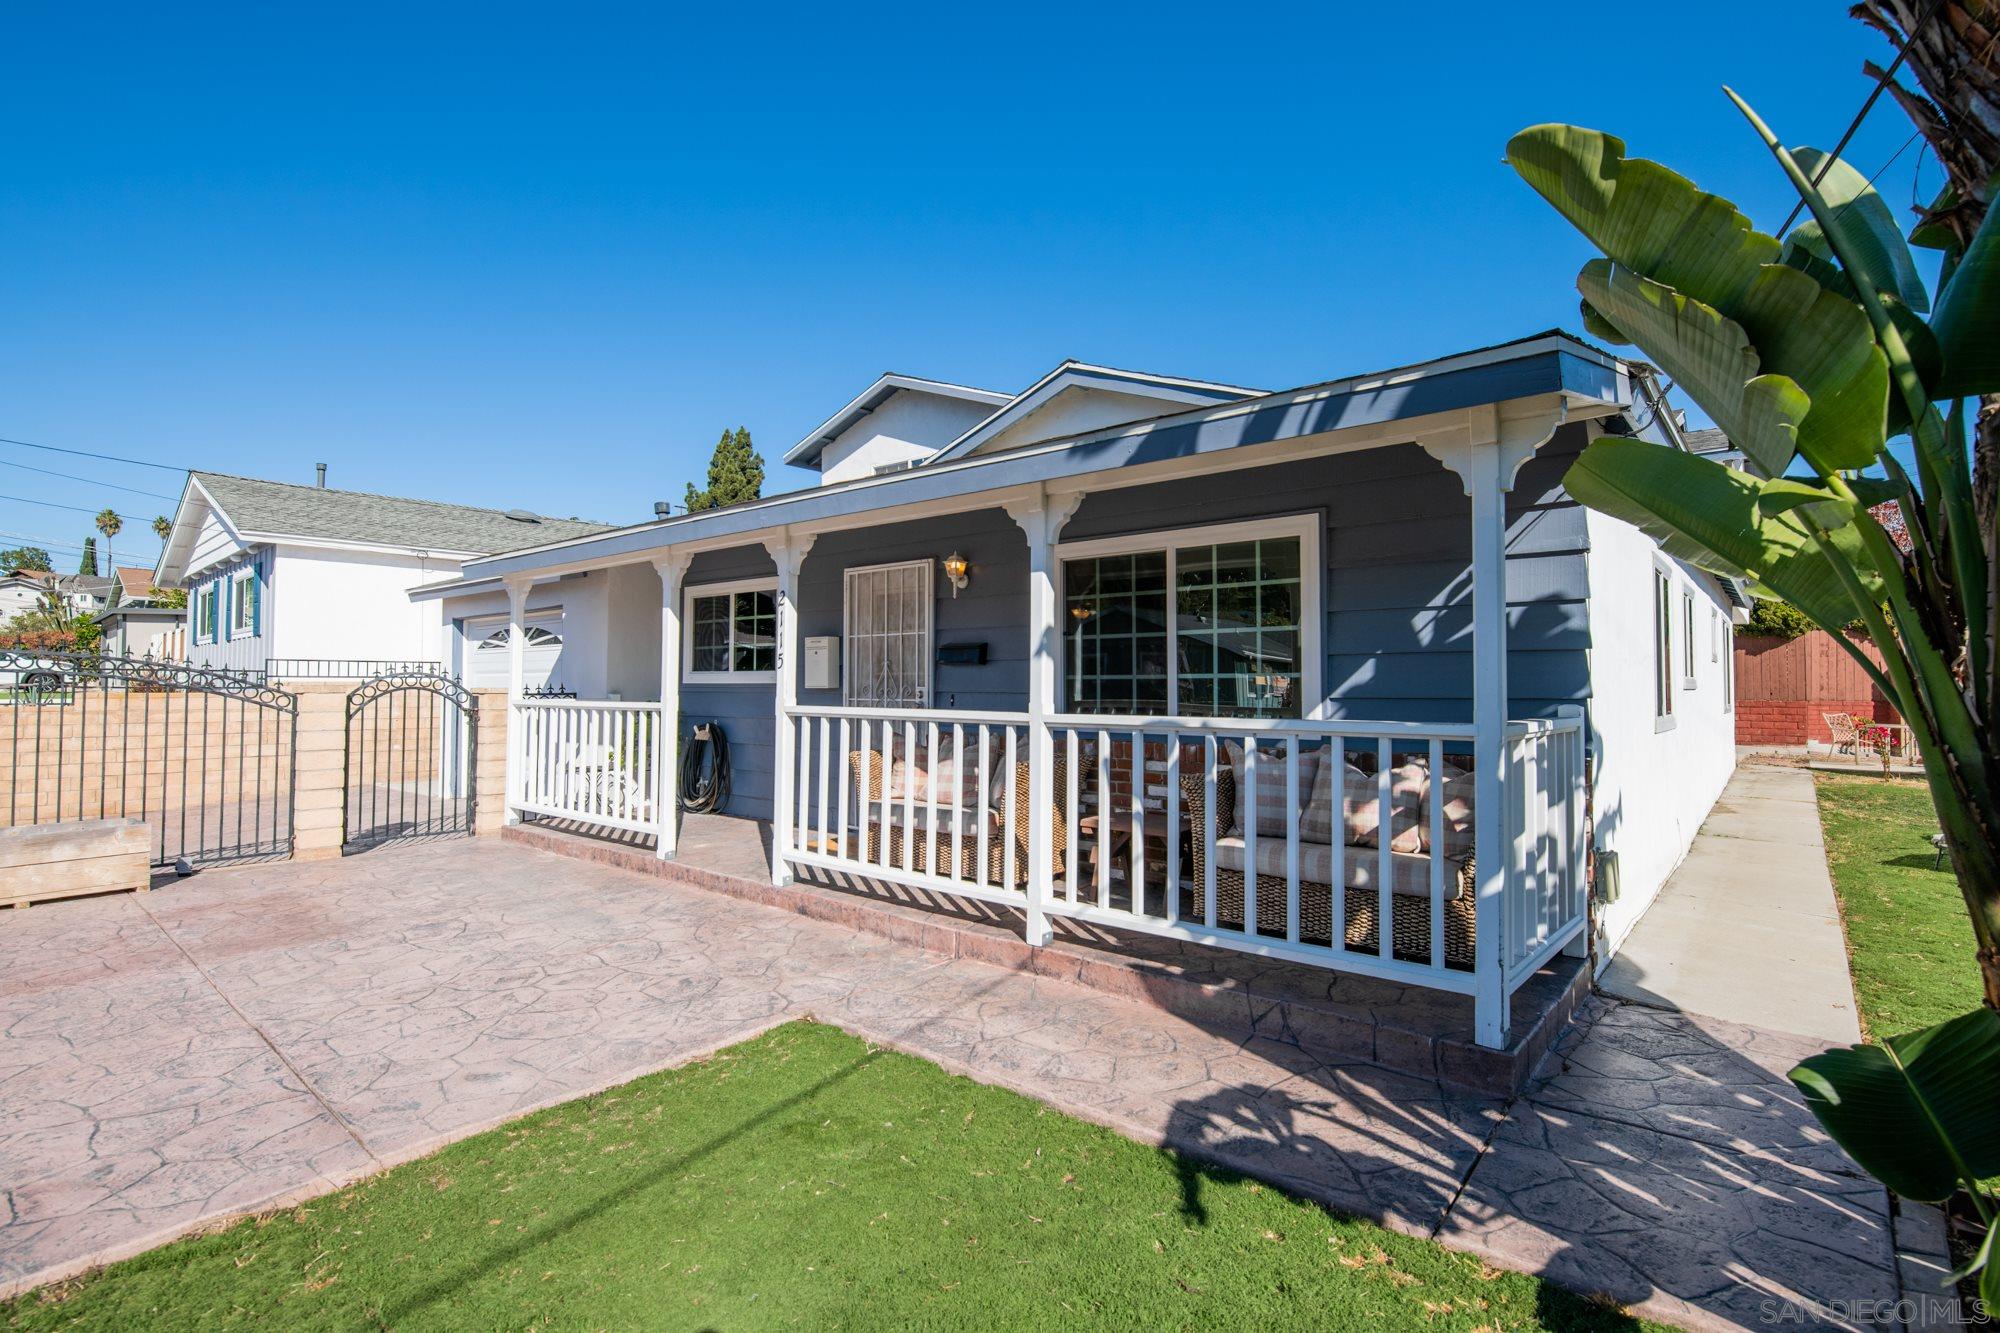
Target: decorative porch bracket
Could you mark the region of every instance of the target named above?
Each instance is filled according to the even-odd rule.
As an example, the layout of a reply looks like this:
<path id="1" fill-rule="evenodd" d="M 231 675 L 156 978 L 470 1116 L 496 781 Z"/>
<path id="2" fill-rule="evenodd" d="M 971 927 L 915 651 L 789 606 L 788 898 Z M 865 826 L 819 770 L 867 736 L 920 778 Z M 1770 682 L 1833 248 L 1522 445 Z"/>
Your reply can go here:
<path id="1" fill-rule="evenodd" d="M 506 579 L 505 586 L 508 604 L 508 687 L 507 691 L 508 739 L 505 762 L 505 795 L 503 799 L 503 822 L 508 825 L 520 824 L 522 817 L 516 803 L 523 788 L 525 729 L 519 725 L 514 708 L 524 695 L 525 660 L 526 605 L 532 579 Z"/>
<path id="2" fill-rule="evenodd" d="M 661 709 L 656 738 L 656 856 L 664 861 L 677 855 L 679 818 L 679 728 L 680 724 L 681 592 L 692 554 L 671 549 L 652 562 L 661 583 L 660 690 Z"/>
<path id="3" fill-rule="evenodd" d="M 1475 1040 L 1491 1049 L 1504 1047 L 1508 1038 L 1510 998 L 1504 969 L 1504 912 L 1509 856 L 1505 808 L 1506 737 L 1509 705 L 1506 567 L 1506 497 L 1522 467 L 1567 420 L 1567 400 L 1560 394 L 1467 408 L 1460 428 L 1418 440 L 1421 447 L 1458 476 L 1471 500 L 1473 633 L 1473 706 L 1475 779 L 1474 830 L 1475 901 Z"/>
<path id="4" fill-rule="evenodd" d="M 1037 948 L 1051 943 L 1053 932 L 1045 907 L 1053 891 L 1053 831 L 1044 813 L 1054 808 L 1054 742 L 1047 718 L 1057 711 L 1057 664 L 1061 641 L 1055 584 L 1055 550 L 1061 531 L 1084 499 L 1083 491 L 1053 493 L 1041 486 L 1032 497 L 1005 503 L 1005 510 L 1026 534 L 1029 562 L 1029 672 L 1028 693 L 1030 778 L 1025 940 Z"/>
<path id="5" fill-rule="evenodd" d="M 793 880 L 789 862 L 796 811 L 794 736 L 790 711 L 797 706 L 799 645 L 797 596 L 799 572 L 817 534 L 797 533 L 788 528 L 762 540 L 776 567 L 776 621 L 774 709 L 774 790 L 772 842 L 772 884 L 782 887 Z"/>

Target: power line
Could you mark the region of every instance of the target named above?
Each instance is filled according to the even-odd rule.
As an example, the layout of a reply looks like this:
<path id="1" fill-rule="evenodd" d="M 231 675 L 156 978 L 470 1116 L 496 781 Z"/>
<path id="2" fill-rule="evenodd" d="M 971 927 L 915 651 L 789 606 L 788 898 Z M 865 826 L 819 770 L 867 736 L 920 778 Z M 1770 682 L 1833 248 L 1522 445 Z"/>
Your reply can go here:
<path id="1" fill-rule="evenodd" d="M 1813 176 L 1812 183 L 1816 189 L 1839 157 L 1902 65 L 1916 37 L 1942 4 L 1942 0 L 1932 0 L 1908 31 L 1893 61 L 1883 73 L 1827 158 Z M 1775 233 L 1781 240 L 1807 205 L 1801 198 Z"/>
<path id="2" fill-rule="evenodd" d="M 0 443 L 16 445 L 41 450 L 153 468 L 182 474 L 191 469 L 149 461 L 54 446 L 0 436 Z"/>
<path id="3" fill-rule="evenodd" d="M 130 487 L 81 476 L 39 468 L 0 458 L 0 466 L 6 466 L 54 477 L 81 482 L 94 486 L 103 487 L 172 502 L 177 501 L 178 497 L 145 491 Z"/>
<path id="4" fill-rule="evenodd" d="M 73 511 L 81 513 L 92 514 L 99 512 L 90 508 L 45 501 L 23 497 L 0 495 L 0 501 L 11 501 Z"/>

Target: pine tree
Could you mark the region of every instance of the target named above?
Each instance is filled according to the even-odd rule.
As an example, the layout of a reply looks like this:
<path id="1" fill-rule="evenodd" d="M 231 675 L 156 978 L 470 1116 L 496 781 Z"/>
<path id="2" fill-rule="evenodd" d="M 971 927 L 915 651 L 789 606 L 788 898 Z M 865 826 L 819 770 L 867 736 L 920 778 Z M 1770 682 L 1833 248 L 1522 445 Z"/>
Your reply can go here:
<path id="1" fill-rule="evenodd" d="M 718 508 L 759 498 L 764 477 L 764 462 L 753 448 L 750 432 L 744 426 L 732 431 L 724 429 L 709 463 L 706 490 L 697 490 L 691 482 L 686 487 L 685 507 L 690 512 Z"/>
<path id="2" fill-rule="evenodd" d="M 78 572 L 82 575 L 96 576 L 98 572 L 96 537 L 86 537 Z"/>

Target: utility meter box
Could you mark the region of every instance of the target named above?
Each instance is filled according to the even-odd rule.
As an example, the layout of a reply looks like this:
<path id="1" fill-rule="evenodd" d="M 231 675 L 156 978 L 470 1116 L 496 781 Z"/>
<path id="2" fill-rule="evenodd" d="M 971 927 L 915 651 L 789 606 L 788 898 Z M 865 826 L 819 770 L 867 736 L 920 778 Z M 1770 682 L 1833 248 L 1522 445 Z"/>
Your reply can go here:
<path id="1" fill-rule="evenodd" d="M 820 690 L 838 689 L 840 685 L 840 639 L 836 636 L 810 636 L 804 640 L 804 688 Z"/>

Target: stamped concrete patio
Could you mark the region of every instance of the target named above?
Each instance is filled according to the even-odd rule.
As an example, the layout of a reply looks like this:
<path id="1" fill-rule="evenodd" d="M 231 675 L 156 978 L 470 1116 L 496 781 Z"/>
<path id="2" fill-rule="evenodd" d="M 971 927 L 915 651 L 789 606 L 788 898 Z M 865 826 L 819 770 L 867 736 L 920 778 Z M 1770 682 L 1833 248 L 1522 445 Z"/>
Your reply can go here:
<path id="1" fill-rule="evenodd" d="M 53 903 L 0 921 L 0 1292 L 18 1290 L 155 1244 L 207 1221 L 312 1195 L 526 1111 L 689 1059 L 805 1013 L 1133 1134 L 1239 1167 L 1330 1204 L 1690 1325 L 1756 1324 L 1778 1312 L 1824 1318 L 1897 1296 L 1888 1200 L 1820 1134 L 1781 1073 L 1806 1048 L 1795 1038 L 1592 998 L 1526 1095 L 1507 1102 L 1260 1031 L 1252 1013 L 1194 1020 L 1133 1000 L 528 847 L 480 840 L 387 849 L 340 861 L 260 866 L 207 874 L 153 893 Z"/>

